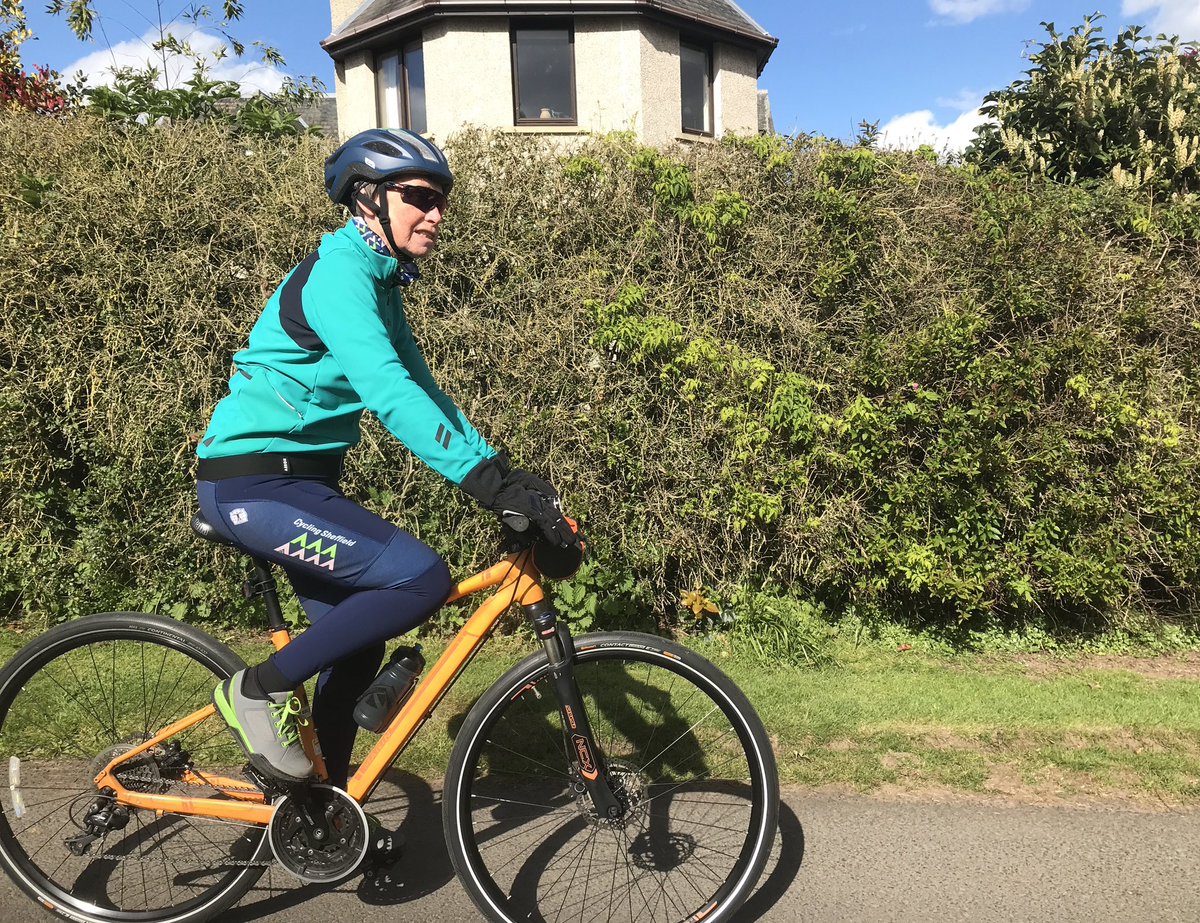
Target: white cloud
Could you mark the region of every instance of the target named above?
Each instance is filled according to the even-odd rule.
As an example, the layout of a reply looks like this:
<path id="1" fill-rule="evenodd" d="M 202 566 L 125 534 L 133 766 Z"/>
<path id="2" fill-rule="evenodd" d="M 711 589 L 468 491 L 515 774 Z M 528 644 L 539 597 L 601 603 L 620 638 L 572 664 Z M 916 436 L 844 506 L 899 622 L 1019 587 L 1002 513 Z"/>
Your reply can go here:
<path id="1" fill-rule="evenodd" d="M 971 103 L 964 105 L 960 96 L 952 108 L 961 108 L 961 114 L 947 125 L 938 125 L 932 110 L 920 110 L 895 117 L 880 128 L 880 147 L 913 150 L 926 143 L 940 154 L 961 153 L 973 139 L 975 129 L 988 120 L 978 111 L 982 101 L 977 95 Z"/>
<path id="2" fill-rule="evenodd" d="M 984 93 L 969 89 L 962 89 L 955 97 L 938 97 L 935 104 L 939 107 L 961 112 L 972 111 L 979 109 Z"/>
<path id="3" fill-rule="evenodd" d="M 161 54 L 153 50 L 153 43 L 158 39 L 158 30 L 149 31 L 139 39 L 124 41 L 102 51 L 96 51 L 62 68 L 60 72 L 71 78 L 80 70 L 86 75 L 88 86 L 111 85 L 113 81 L 112 68 L 129 66 L 141 68 L 148 63 L 160 70 L 158 85 L 174 87 L 190 78 L 196 69 L 190 58 L 168 53 L 165 68 Z M 225 43 L 221 37 L 190 28 L 171 30 L 180 42 L 185 42 L 208 63 L 208 75 L 210 79 L 234 81 L 239 84 L 244 95 L 250 95 L 258 91 L 273 93 L 278 91 L 287 75 L 275 67 L 234 57 L 231 52 L 228 57 L 218 59 L 215 55 Z"/>
<path id="4" fill-rule="evenodd" d="M 1185 41 L 1200 41 L 1200 4 L 1195 0 L 1122 0 L 1122 16 L 1141 16 L 1146 13 L 1152 13 L 1154 17 L 1147 22 L 1143 19 L 1136 24 L 1148 24 L 1154 32 L 1180 36 Z"/>
<path id="5" fill-rule="evenodd" d="M 1030 0 L 929 0 L 929 4 L 934 13 L 958 23 L 968 23 L 979 17 L 1007 12 L 1022 11 L 1029 6 Z"/>

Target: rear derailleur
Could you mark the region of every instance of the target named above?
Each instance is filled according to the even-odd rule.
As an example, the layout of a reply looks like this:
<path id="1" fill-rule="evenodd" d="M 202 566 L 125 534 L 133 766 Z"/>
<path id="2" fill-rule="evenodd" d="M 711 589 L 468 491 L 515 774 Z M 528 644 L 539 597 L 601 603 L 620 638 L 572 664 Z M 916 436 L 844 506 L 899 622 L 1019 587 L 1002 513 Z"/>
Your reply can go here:
<path id="1" fill-rule="evenodd" d="M 86 855 L 95 841 L 102 838 L 112 831 L 122 829 L 128 824 L 130 816 L 130 807 L 116 803 L 114 789 L 103 788 L 88 808 L 80 825 L 84 832 L 65 839 L 64 843 L 75 857 L 81 857 Z"/>

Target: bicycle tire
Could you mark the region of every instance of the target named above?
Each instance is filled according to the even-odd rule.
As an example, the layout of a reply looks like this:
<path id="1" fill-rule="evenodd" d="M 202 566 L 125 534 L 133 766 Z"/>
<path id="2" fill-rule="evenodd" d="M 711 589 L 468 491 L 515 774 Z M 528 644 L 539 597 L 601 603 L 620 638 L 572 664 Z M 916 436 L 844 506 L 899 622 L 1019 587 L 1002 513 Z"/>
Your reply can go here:
<path id="1" fill-rule="evenodd" d="M 123 829 L 110 830 L 79 857 L 70 852 L 65 839 L 84 832 L 79 820 L 98 799 L 93 775 L 124 748 L 148 739 L 161 727 L 207 704 L 215 684 L 246 665 L 228 646 L 195 629 L 163 617 L 139 613 L 109 613 L 86 617 L 54 627 L 22 648 L 0 672 L 0 773 L 8 770 L 10 789 L 0 800 L 0 865 L 26 894 L 60 917 L 92 923 L 201 923 L 235 904 L 263 874 L 264 827 L 232 824 L 212 818 L 132 810 Z M 196 771 L 236 775 L 244 760 L 220 719 L 213 717 L 183 732 L 177 739 Z M 121 782 L 150 791 L 213 797 L 213 790 L 185 781 L 181 757 L 164 749 L 130 767 Z M 21 810 L 11 786 L 17 777 Z"/>
<path id="2" fill-rule="evenodd" d="M 644 923 L 729 920 L 751 893 L 767 861 L 777 830 L 779 791 L 775 758 L 760 720 L 741 690 L 711 663 L 686 648 L 649 635 L 618 631 L 576 638 L 576 679 L 609 773 L 630 806 L 618 825 L 597 818 L 572 766 L 546 653 L 533 654 L 506 673 L 474 705 L 457 735 L 443 790 L 443 822 L 448 850 L 458 876 L 480 911 L 496 923 L 592 919 Z"/>

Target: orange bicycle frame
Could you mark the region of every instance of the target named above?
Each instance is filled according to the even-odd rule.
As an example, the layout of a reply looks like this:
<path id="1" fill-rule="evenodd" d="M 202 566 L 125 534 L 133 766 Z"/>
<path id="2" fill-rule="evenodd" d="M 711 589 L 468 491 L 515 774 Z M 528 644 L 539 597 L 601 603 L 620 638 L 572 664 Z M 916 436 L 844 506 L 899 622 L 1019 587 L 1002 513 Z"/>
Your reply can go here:
<path id="1" fill-rule="evenodd" d="M 366 799 L 399 753 L 404 749 L 493 630 L 503 613 L 514 603 L 528 607 L 545 599 L 531 552 L 516 553 L 458 584 L 445 602 L 449 603 L 493 587 L 499 588 L 477 608 L 419 684 L 349 781 L 348 794 L 360 803 Z M 218 789 L 225 797 L 191 797 L 135 792 L 123 787 L 115 774 L 119 766 L 215 714 L 214 706 L 210 704 L 171 724 L 135 748 L 116 757 L 95 776 L 96 787 L 112 789 L 117 803 L 157 812 L 205 816 L 252 824 L 268 824 L 274 810 L 257 787 L 245 780 L 202 775 L 189 770 L 183 781 Z M 310 723 L 300 728 L 305 747 L 312 757 L 319 777 L 324 777 L 324 768 L 314 745 L 315 734 Z M 272 631 L 271 638 L 277 650 L 292 640 L 286 627 Z"/>

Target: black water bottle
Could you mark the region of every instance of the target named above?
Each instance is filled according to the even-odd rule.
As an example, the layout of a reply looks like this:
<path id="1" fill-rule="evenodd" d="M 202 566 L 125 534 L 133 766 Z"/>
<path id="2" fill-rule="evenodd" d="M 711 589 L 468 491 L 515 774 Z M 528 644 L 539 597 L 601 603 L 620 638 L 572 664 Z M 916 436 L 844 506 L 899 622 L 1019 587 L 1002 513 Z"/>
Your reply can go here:
<path id="1" fill-rule="evenodd" d="M 380 733 L 390 724 L 412 691 L 425 664 L 419 644 L 412 647 L 398 647 L 372 684 L 359 699 L 353 713 L 356 723 L 364 729 L 374 733 Z"/>

